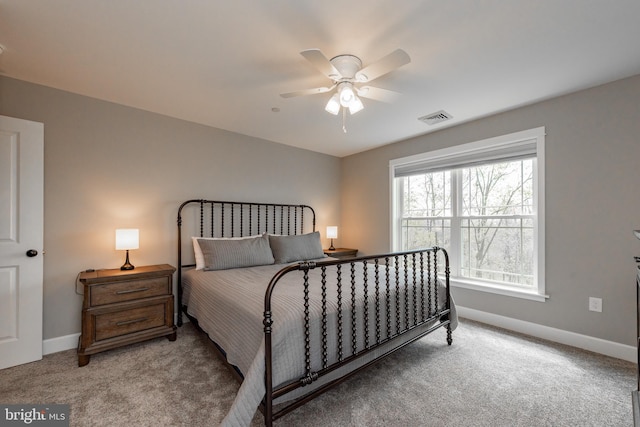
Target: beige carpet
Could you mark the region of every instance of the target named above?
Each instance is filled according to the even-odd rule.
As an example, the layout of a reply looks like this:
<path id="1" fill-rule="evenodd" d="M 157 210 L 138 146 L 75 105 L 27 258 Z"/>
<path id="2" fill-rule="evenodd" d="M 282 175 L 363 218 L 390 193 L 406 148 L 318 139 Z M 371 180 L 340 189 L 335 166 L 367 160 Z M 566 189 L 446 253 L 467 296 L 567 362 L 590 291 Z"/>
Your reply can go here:
<path id="1" fill-rule="evenodd" d="M 435 426 L 633 426 L 631 392 L 636 386 L 635 364 L 515 334 L 462 319 L 451 347 L 447 347 L 444 330 L 416 342 L 276 422 L 277 426 Z M 89 365 L 78 369 L 75 351 L 67 351 L 47 356 L 41 361 L 0 371 L 0 403 L 65 403 L 71 405 L 71 426 L 217 426 L 229 408 L 239 386 L 224 366 L 214 355 L 209 340 L 188 324 L 178 330 L 178 340 L 174 343 L 162 338 L 93 356 Z M 261 419 L 257 415 L 252 425 L 261 425 Z"/>

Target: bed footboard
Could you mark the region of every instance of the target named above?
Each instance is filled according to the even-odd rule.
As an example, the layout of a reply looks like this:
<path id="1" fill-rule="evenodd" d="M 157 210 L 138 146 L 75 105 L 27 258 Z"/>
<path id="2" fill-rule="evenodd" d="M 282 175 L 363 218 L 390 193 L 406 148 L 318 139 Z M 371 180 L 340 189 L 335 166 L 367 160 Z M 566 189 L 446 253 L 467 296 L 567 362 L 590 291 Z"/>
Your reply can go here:
<path id="1" fill-rule="evenodd" d="M 262 406 L 266 425 L 270 426 L 272 422 L 380 359 L 442 327 L 447 328 L 447 343 L 452 344 L 452 309 L 449 282 L 449 261 L 447 252 L 443 248 L 436 247 L 426 249 L 363 257 L 347 260 L 331 260 L 315 262 L 303 262 L 283 268 L 273 277 L 265 294 L 264 313 L 265 357 L 265 396 Z M 304 338 L 304 374 L 274 386 L 275 355 L 273 349 L 274 322 L 272 306 L 272 298 L 281 277 L 296 271 L 301 272 L 304 287 L 302 327 Z M 292 402 L 274 408 L 274 400 L 296 391 L 302 395 Z M 317 382 L 321 384 L 307 393 L 300 393 L 299 389 Z M 349 371 L 346 375 L 337 376 L 337 370 L 344 367 Z M 319 297 L 319 301 L 313 301 L 314 295 Z"/>

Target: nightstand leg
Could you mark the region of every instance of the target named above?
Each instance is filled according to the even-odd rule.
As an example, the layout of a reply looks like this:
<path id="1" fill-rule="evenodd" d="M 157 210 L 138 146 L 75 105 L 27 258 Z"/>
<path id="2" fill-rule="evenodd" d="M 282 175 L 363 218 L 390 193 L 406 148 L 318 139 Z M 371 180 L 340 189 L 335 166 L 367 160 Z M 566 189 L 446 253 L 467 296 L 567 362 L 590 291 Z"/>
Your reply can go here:
<path id="1" fill-rule="evenodd" d="M 167 339 L 170 341 L 176 341 L 177 337 L 177 332 L 174 331 L 172 334 L 168 335 L 167 334 Z"/>
<path id="2" fill-rule="evenodd" d="M 78 355 L 78 366 L 81 367 L 85 366 L 86 365 L 90 362 L 90 355 Z"/>

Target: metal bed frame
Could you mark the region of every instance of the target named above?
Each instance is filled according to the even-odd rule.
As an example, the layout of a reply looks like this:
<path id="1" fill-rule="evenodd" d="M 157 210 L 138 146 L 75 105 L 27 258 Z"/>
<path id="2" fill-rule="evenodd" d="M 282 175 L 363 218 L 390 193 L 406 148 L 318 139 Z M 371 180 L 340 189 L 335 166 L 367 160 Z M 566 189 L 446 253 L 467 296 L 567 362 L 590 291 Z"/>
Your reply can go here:
<path id="1" fill-rule="evenodd" d="M 264 415 L 265 425 L 271 426 L 273 421 L 304 404 L 363 369 L 403 347 L 442 327 L 447 328 L 447 344 L 452 345 L 451 308 L 448 254 L 443 248 L 434 247 L 425 249 L 360 257 L 344 260 L 329 260 L 316 262 L 301 262 L 284 267 L 271 279 L 265 292 L 264 309 L 265 371 L 265 395 L 260 408 Z M 182 314 L 186 311 L 182 301 L 182 270 L 195 264 L 184 264 L 182 255 L 183 209 L 190 205 L 196 205 L 194 219 L 200 223 L 195 235 L 203 237 L 239 237 L 263 233 L 294 235 L 305 233 L 305 218 L 312 217 L 306 232 L 315 231 L 315 212 L 311 207 L 304 205 L 219 201 L 195 199 L 181 203 L 178 214 L 178 326 L 182 326 Z M 274 290 L 283 276 L 294 271 L 303 272 L 304 300 L 300 302 L 304 307 L 305 375 L 278 386 L 273 386 L 273 354 L 272 343 L 273 325 L 272 298 Z M 316 388 L 291 402 L 274 406 L 274 400 L 314 382 L 320 378 L 377 350 L 386 345 L 383 353 L 343 375 Z M 310 282 L 308 272 L 314 269 L 321 269 L 322 319 L 318 342 L 311 339 L 309 287 L 319 285 Z M 329 363 L 327 339 L 328 334 L 327 287 L 331 284 L 337 285 L 337 332 L 337 355 L 331 355 L 337 362 Z M 367 275 L 364 276 L 364 298 L 368 302 L 358 315 L 355 305 L 356 283 L 354 273 L 356 266 L 374 268 L 374 283 L 367 283 Z M 445 308 L 438 307 L 438 253 L 444 261 Z M 322 368 L 314 371 L 311 362 L 312 349 L 321 349 Z M 364 348 L 357 349 L 358 336 L 364 337 Z M 351 303 L 344 303 L 341 296 L 350 294 Z M 406 291 L 400 292 L 401 283 L 407 283 Z M 336 278 L 327 278 L 328 272 L 336 273 Z M 390 296 L 396 301 L 392 307 Z M 235 372 L 237 378 L 243 378 Z M 411 332 L 411 337 L 404 336 Z"/>

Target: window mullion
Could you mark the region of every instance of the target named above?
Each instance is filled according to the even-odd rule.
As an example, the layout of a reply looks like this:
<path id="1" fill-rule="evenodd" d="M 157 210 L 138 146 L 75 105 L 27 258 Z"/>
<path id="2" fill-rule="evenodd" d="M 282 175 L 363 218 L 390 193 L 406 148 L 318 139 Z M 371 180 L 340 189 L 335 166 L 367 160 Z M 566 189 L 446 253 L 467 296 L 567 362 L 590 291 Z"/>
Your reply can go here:
<path id="1" fill-rule="evenodd" d="M 459 278 L 462 255 L 461 234 L 461 226 L 460 213 L 462 206 L 462 180 L 461 169 L 451 171 L 451 207 L 452 211 L 451 224 L 451 239 L 450 262 L 450 267 L 451 275 Z"/>

